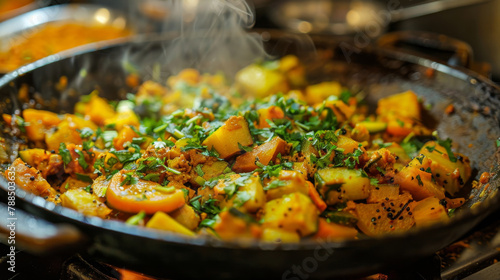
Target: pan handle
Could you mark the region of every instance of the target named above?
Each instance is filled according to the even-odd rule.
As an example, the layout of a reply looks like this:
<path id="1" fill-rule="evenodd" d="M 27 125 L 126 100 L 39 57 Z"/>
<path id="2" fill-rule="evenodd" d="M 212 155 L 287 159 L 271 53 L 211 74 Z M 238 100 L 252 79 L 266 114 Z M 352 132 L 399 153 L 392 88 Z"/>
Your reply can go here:
<path id="1" fill-rule="evenodd" d="M 453 66 L 465 67 L 487 77 L 491 76 L 491 66 L 487 63 L 475 62 L 473 58 L 473 51 L 470 45 L 460 40 L 443 35 L 424 31 L 400 31 L 385 34 L 377 40 L 378 47 L 393 49 L 416 55 L 434 60 L 438 60 L 448 65 Z"/>
<path id="2" fill-rule="evenodd" d="M 85 237 L 80 231 L 73 226 L 65 224 L 53 224 L 40 218 L 31 215 L 17 208 L 11 207 L 0 201 L 0 241 L 8 246 L 13 246 L 17 249 L 21 249 L 34 254 L 45 255 L 63 252 L 73 249 L 85 244 Z"/>

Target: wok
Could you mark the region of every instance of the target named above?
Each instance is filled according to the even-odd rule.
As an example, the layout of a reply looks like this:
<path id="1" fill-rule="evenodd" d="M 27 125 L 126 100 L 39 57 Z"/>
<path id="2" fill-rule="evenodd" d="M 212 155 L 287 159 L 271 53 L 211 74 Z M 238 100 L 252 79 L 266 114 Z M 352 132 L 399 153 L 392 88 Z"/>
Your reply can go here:
<path id="1" fill-rule="evenodd" d="M 405 265 L 430 255 L 456 240 L 497 209 L 500 202 L 498 191 L 500 180 L 495 174 L 487 187 L 470 190 L 473 195 L 448 223 L 385 237 L 322 243 L 308 241 L 297 244 L 275 244 L 259 242 L 223 241 L 208 237 L 191 238 L 130 226 L 120 222 L 81 215 L 75 211 L 58 206 L 17 188 L 16 195 L 16 209 L 21 208 L 37 217 L 26 218 L 17 210 L 18 224 L 17 243 L 42 253 L 51 250 L 81 250 L 98 259 L 117 266 L 139 271 L 159 277 L 221 279 L 234 278 L 295 279 L 340 277 L 370 274 L 391 267 Z M 295 54 L 304 60 L 311 81 L 336 79 L 354 91 L 366 92 L 368 103 L 384 96 L 412 89 L 424 100 L 424 105 L 429 108 L 426 119 L 438 131 L 441 138 L 451 137 L 456 145 L 456 150 L 470 157 L 475 180 L 486 170 L 498 174 L 500 151 L 495 142 L 500 135 L 500 88 L 486 78 L 464 68 L 451 66 L 412 53 L 395 50 L 394 40 L 385 41 L 384 46 L 361 46 L 355 42 L 316 36 L 307 42 L 295 35 L 264 30 L 265 46 L 272 55 Z M 150 58 L 160 61 L 165 54 L 163 45 L 171 42 L 165 38 L 143 39 L 102 48 L 58 54 L 36 62 L 8 74 L 0 79 L 0 105 L 3 113 L 10 113 L 30 105 L 17 100 L 17 91 L 22 84 L 29 84 L 31 97 L 41 102 L 36 107 L 61 112 L 69 112 L 80 94 L 87 94 L 97 86 L 105 96 L 112 99 L 121 98 L 128 90 L 124 79 L 132 67 L 144 78 L 164 81 L 170 70 L 151 71 Z M 58 91 L 56 84 L 62 75 L 67 76 L 70 84 L 64 91 Z M 5 178 L 0 178 L 0 194 L 6 201 L 8 184 Z M 445 114 L 444 109 L 450 104 L 454 105 L 455 113 Z M 8 216 L 2 208 L 2 225 Z M 440 37 L 431 42 L 447 43 Z M 457 59 L 467 65 L 469 59 Z"/>

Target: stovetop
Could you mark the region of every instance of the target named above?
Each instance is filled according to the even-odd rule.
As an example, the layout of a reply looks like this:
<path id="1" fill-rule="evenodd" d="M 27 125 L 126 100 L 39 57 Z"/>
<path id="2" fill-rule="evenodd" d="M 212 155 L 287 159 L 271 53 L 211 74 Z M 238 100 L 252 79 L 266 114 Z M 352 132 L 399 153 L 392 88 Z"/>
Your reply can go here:
<path id="1" fill-rule="evenodd" d="M 408 268 L 402 269 L 395 267 L 391 270 L 361 278 L 373 280 L 378 279 L 397 280 L 460 279 L 475 280 L 500 279 L 500 226 L 500 210 L 490 216 L 462 239 L 427 258 L 415 263 Z M 99 262 L 84 254 L 47 256 L 42 257 L 33 255 L 22 251 L 16 252 L 16 273 L 8 271 L 7 257 L 8 249 L 6 245 L 0 244 L 0 255 L 5 257 L 0 259 L 0 279 L 16 280 L 27 279 L 65 279 L 84 280 L 90 279 L 121 280 L 138 280 L 155 279 L 139 273 L 118 268 Z"/>

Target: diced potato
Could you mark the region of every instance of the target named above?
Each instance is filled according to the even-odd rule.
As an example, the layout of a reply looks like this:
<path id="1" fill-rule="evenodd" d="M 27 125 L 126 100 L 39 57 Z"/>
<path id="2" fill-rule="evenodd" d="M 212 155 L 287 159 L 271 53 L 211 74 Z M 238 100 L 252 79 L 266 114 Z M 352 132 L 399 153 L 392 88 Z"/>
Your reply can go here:
<path id="1" fill-rule="evenodd" d="M 25 122 L 30 123 L 26 127 L 26 133 L 28 137 L 31 141 L 42 141 L 45 139 L 45 135 L 49 129 L 56 126 L 61 122 L 61 118 L 55 113 L 47 111 L 42 110 L 30 109 L 25 109 L 22 114 Z"/>
<path id="2" fill-rule="evenodd" d="M 211 188 L 207 186 L 202 186 L 197 189 L 196 192 L 197 195 L 201 195 L 200 202 L 202 204 L 212 198 L 217 199 L 218 201 L 222 201 L 225 199 L 224 198 L 223 194 L 215 194 L 215 192 L 214 188 Z"/>
<path id="3" fill-rule="evenodd" d="M 258 122 L 259 123 L 255 122 L 255 127 L 261 129 L 270 127 L 269 123 L 265 120 L 283 119 L 285 115 L 282 109 L 279 107 L 273 105 L 267 108 L 258 109 L 257 112 L 259 114 L 259 118 Z"/>
<path id="4" fill-rule="evenodd" d="M 59 189 L 59 192 L 63 193 L 67 191 L 67 190 L 78 189 L 82 189 L 88 186 L 90 184 L 87 182 L 85 182 L 72 177 L 68 177 L 61 185 Z"/>
<path id="5" fill-rule="evenodd" d="M 317 231 L 318 225 L 318 211 L 316 207 L 312 202 L 308 196 L 298 192 L 289 194 L 277 199 L 267 202 L 264 208 L 263 221 L 262 227 L 267 228 L 276 228 L 296 232 L 302 237 L 309 235 Z"/>
<path id="6" fill-rule="evenodd" d="M 19 151 L 19 157 L 25 162 L 32 166 L 35 166 L 45 159 L 51 153 L 43 149 L 26 149 L 28 150 Z"/>
<path id="7" fill-rule="evenodd" d="M 220 213 L 218 218 L 213 228 L 220 238 L 227 240 L 235 239 L 256 238 L 261 235 L 260 229 L 257 225 L 249 223 L 240 217 L 238 217 L 228 211 L 223 211 L 225 212 Z"/>
<path id="8" fill-rule="evenodd" d="M 45 134 L 45 139 L 48 149 L 51 150 L 58 151 L 60 143 L 74 143 L 78 145 L 82 145 L 82 140 L 79 133 L 76 130 L 73 123 L 69 123 L 69 122 L 65 120 L 58 125 L 55 132 Z"/>
<path id="9" fill-rule="evenodd" d="M 383 117 L 387 123 L 388 125 L 386 131 L 389 135 L 396 137 L 400 137 L 400 138 L 408 136 L 411 133 L 415 131 L 416 133 L 418 127 L 413 119 L 406 117 L 400 116 L 393 114 L 394 115 L 390 115 L 387 117 Z M 420 134 L 422 133 L 417 133 Z"/>
<path id="10" fill-rule="evenodd" d="M 303 91 L 295 89 L 296 90 L 290 90 L 284 97 L 287 99 L 292 99 L 298 101 L 306 102 L 306 98 Z"/>
<path id="11" fill-rule="evenodd" d="M 433 197 L 430 197 L 414 203 L 413 208 L 413 214 L 415 221 L 417 227 L 421 227 L 430 225 L 436 223 L 443 223 L 448 221 L 449 217 L 445 208 L 442 204 L 441 206 L 439 199 Z"/>
<path id="12" fill-rule="evenodd" d="M 308 185 L 305 176 L 298 172 L 293 170 L 281 170 L 278 178 L 273 178 L 267 185 L 268 189 L 266 192 L 266 197 L 268 201 L 281 197 L 287 194 L 298 192 L 303 194 L 308 195 Z M 277 184 L 278 186 L 274 188 L 268 188 L 272 184 Z"/>
<path id="13" fill-rule="evenodd" d="M 168 231 L 178 233 L 189 236 L 195 236 L 195 233 L 190 230 L 165 213 L 158 210 L 153 216 L 146 224 L 146 227 L 151 228 Z"/>
<path id="14" fill-rule="evenodd" d="M 342 225 L 334 223 L 329 223 L 323 218 L 319 218 L 319 227 L 318 231 L 315 235 L 315 239 L 321 239 L 325 241 L 339 240 L 346 239 L 352 239 L 357 236 L 358 232 L 355 228 Z"/>
<path id="15" fill-rule="evenodd" d="M 366 199 L 367 203 L 378 203 L 397 199 L 399 196 L 399 186 L 397 185 L 384 184 L 380 184 L 374 187 L 372 185 L 370 192 L 370 196 Z"/>
<path id="16" fill-rule="evenodd" d="M 248 212 L 254 213 L 265 205 L 266 199 L 262 185 L 259 176 L 250 176 L 245 182 L 245 184 L 239 188 L 231 199 L 220 204 L 223 207 L 228 207 L 226 208 L 235 207 L 238 209 L 243 209 Z M 219 184 L 215 188 L 217 192 L 221 193 L 222 191 L 218 190 L 223 186 Z M 234 177 L 233 181 L 241 177 L 239 175 Z M 231 184 L 232 182 L 228 183 Z"/>
<path id="17" fill-rule="evenodd" d="M 303 175 L 303 176 L 307 178 L 308 174 L 307 162 L 305 161 L 301 162 L 294 162 L 293 165 L 293 170 L 297 171 Z"/>
<path id="18" fill-rule="evenodd" d="M 138 104 L 142 104 L 144 100 L 151 100 L 151 97 L 160 97 L 166 95 L 168 91 L 164 86 L 151 80 L 147 80 L 141 84 L 136 95 L 136 100 Z M 176 76 L 170 76 L 167 82 L 168 83 L 176 78 Z M 176 86 L 172 82 L 171 87 Z"/>
<path id="19" fill-rule="evenodd" d="M 300 236 L 295 232 L 293 232 L 285 230 L 272 228 L 265 228 L 262 233 L 261 239 L 264 241 L 274 242 L 279 243 L 296 243 L 300 241 Z"/>
<path id="20" fill-rule="evenodd" d="M 114 117 L 107 119 L 103 120 L 105 125 L 110 125 L 114 124 L 116 129 L 116 130 L 120 131 L 123 127 L 128 126 L 133 126 L 137 128 L 138 128 L 140 124 L 139 119 L 135 113 L 134 111 L 129 109 L 130 110 L 125 110 L 117 112 Z"/>
<path id="21" fill-rule="evenodd" d="M 170 76 L 167 82 L 171 87 L 175 87 L 176 84 L 182 81 L 192 86 L 197 85 L 200 81 L 200 74 L 198 70 L 190 68 L 187 68 L 182 70 L 175 76 Z"/>
<path id="22" fill-rule="evenodd" d="M 179 223 L 185 227 L 190 230 L 194 230 L 197 228 L 200 221 L 200 217 L 191 206 L 187 205 L 184 205 L 184 206 L 170 213 L 169 215 Z"/>
<path id="23" fill-rule="evenodd" d="M 89 128 L 95 131 L 97 130 L 97 126 L 93 122 L 86 118 L 82 118 L 78 116 L 71 114 L 67 114 L 64 116 L 64 120 L 68 121 L 71 125 L 71 126 L 76 128 L 78 129 Z"/>
<path id="24" fill-rule="evenodd" d="M 411 159 L 407 154 L 405 150 L 398 144 L 394 142 L 389 146 L 385 148 L 389 150 L 389 151 L 397 156 L 396 158 L 396 162 L 394 164 L 394 169 L 399 171 L 406 165 L 411 161 Z"/>
<path id="25" fill-rule="evenodd" d="M 430 170 L 432 161 L 427 157 L 422 155 L 415 158 L 405 167 L 395 175 L 394 182 L 399 185 L 401 189 L 410 192 L 414 199 L 421 200 L 425 198 L 434 196 L 440 199 L 444 199 L 444 188 L 436 184 L 432 178 L 432 174 L 427 170 Z"/>
<path id="26" fill-rule="evenodd" d="M 215 162 L 204 164 L 201 168 L 204 174 L 202 177 L 204 178 L 202 179 L 208 180 L 219 176 L 224 173 L 224 172 L 228 166 L 228 163 L 225 161 L 215 161 Z"/>
<path id="27" fill-rule="evenodd" d="M 241 116 L 231 116 L 222 126 L 205 139 L 202 145 L 206 145 L 208 149 L 215 149 L 219 153 L 220 157 L 226 159 L 241 151 L 238 145 L 239 144 L 242 146 L 249 146 L 253 144 L 252 137 L 250 133 L 247 121 Z"/>
<path id="28" fill-rule="evenodd" d="M 103 218 L 106 218 L 110 214 L 112 210 L 107 207 L 103 200 L 99 198 L 95 195 L 91 194 L 86 191 L 82 189 L 70 189 L 60 196 L 62 206 L 70 208 L 75 210 L 85 215 L 96 216 Z"/>
<path id="29" fill-rule="evenodd" d="M 354 213 L 357 216 L 358 220 L 357 226 L 362 232 L 369 236 L 377 236 L 409 230 L 414 225 L 415 221 L 412 214 L 412 205 L 410 202 L 411 196 L 407 194 L 399 196 L 396 200 L 383 202 L 374 204 L 367 204 L 361 203 L 356 205 Z"/>
<path id="30" fill-rule="evenodd" d="M 301 144 L 301 150 L 302 154 L 304 157 L 304 162 L 303 166 L 305 169 L 307 173 L 303 175 L 307 177 L 314 175 L 313 174 L 316 170 L 314 165 L 311 160 L 311 155 L 313 155 L 319 158 L 319 154 L 316 148 L 313 146 L 311 141 L 304 140 Z"/>
<path id="31" fill-rule="evenodd" d="M 19 151 L 19 155 L 22 160 L 42 172 L 42 176 L 47 179 L 47 176 L 56 174 L 62 170 L 63 164 L 61 156 L 57 154 L 53 154 L 43 149 L 26 149 L 28 150 Z"/>
<path id="32" fill-rule="evenodd" d="M 356 123 L 356 124 L 351 133 L 351 138 L 356 141 L 358 142 L 362 142 L 369 141 L 370 139 L 370 132 L 365 125 L 365 123 Z"/>
<path id="33" fill-rule="evenodd" d="M 254 96 L 258 98 L 262 98 L 274 94 L 281 93 L 279 92 L 285 93 L 289 90 L 289 86 L 284 75 L 278 71 L 273 70 L 257 65 L 253 64 L 241 70 L 236 75 L 236 87 L 241 93 Z"/>
<path id="34" fill-rule="evenodd" d="M 77 145 L 81 145 L 83 141 L 82 140 L 79 132 L 75 129 L 91 128 L 94 132 L 97 128 L 96 125 L 90 121 L 81 118 L 71 114 L 67 114 L 62 122 L 59 123 L 55 129 L 55 131 L 50 131 L 45 134 L 45 141 L 47 145 L 47 149 L 57 151 L 59 148 L 60 143 L 73 143 Z"/>
<path id="35" fill-rule="evenodd" d="M 189 182 L 194 186 L 202 186 L 206 180 L 209 180 L 213 178 L 217 177 L 221 175 L 225 172 L 231 170 L 228 168 L 228 164 L 226 161 L 220 160 L 218 161 L 209 161 L 204 164 L 199 165 L 203 174 L 202 176 L 199 176 L 198 172 L 194 171 L 195 176 L 192 176 Z"/>
<path id="36" fill-rule="evenodd" d="M 16 184 L 23 189 L 34 194 L 45 198 L 51 201 L 56 201 L 57 197 L 56 191 L 52 188 L 45 178 L 43 178 L 39 171 L 33 167 L 30 166 L 24 162 L 18 157 L 11 165 L 13 171 L 6 170 L 5 173 L 6 178 L 11 178 L 13 177 L 9 174 L 13 172 L 15 173 L 14 179 L 13 179 Z"/>
<path id="37" fill-rule="evenodd" d="M 343 168 L 326 168 L 318 170 L 315 176 L 316 186 L 320 193 L 325 198 L 325 202 L 329 205 L 333 205 L 339 202 L 351 200 L 359 200 L 368 198 L 370 194 L 370 179 L 362 176 L 361 170 L 355 169 L 350 169 L 342 167 Z"/>
<path id="38" fill-rule="evenodd" d="M 340 83 L 336 82 L 323 82 L 318 84 L 308 86 L 306 89 L 306 96 L 308 104 L 316 104 L 321 103 L 330 96 L 338 96 L 341 94 L 342 90 Z"/>
<path id="39" fill-rule="evenodd" d="M 343 100 L 334 100 L 332 101 L 326 101 L 325 106 L 331 108 L 333 111 L 336 117 L 338 122 L 344 122 L 350 119 L 353 115 L 356 109 L 355 106 L 350 106 L 342 101 Z M 326 117 L 326 112 L 322 115 Z"/>
<path id="40" fill-rule="evenodd" d="M 364 126 L 368 131 L 370 133 L 376 133 L 385 131 L 387 127 L 387 122 L 375 121 L 364 121 L 360 123 L 358 123 Z"/>
<path id="41" fill-rule="evenodd" d="M 407 91 L 405 92 L 393 95 L 383 98 L 378 101 L 378 106 L 376 112 L 379 115 L 383 115 L 394 114 L 398 116 L 412 118 L 420 121 L 421 117 L 420 106 L 417 95 L 411 91 Z"/>
<path id="42" fill-rule="evenodd" d="M 429 141 L 424 145 L 420 151 L 420 153 L 432 160 L 430 167 L 432 173 L 437 183 L 444 186 L 444 187 L 449 194 L 453 195 L 460 190 L 469 179 L 471 174 L 470 160 L 465 156 L 459 153 L 455 153 L 456 162 L 452 162 L 449 157 L 445 148 L 441 146 L 435 141 Z"/>
<path id="43" fill-rule="evenodd" d="M 294 87 L 303 87 L 307 82 L 305 76 L 305 71 L 304 67 L 297 57 L 293 55 L 288 55 L 280 59 L 279 64 L 279 70 L 285 74 L 290 84 Z"/>
<path id="44" fill-rule="evenodd" d="M 338 141 L 334 144 L 339 148 L 340 148 L 344 149 L 343 154 L 352 153 L 359 148 L 361 148 L 364 152 L 364 148 L 360 147 L 360 143 L 352 139 L 352 138 L 340 135 L 338 137 Z"/>
<path id="45" fill-rule="evenodd" d="M 237 157 L 234 165 L 233 166 L 233 170 L 237 172 L 249 172 L 254 170 L 258 168 L 255 162 L 257 161 L 264 165 L 268 165 L 271 161 L 275 161 L 278 154 L 284 155 L 286 153 L 288 146 L 287 142 L 283 140 L 279 137 L 274 137 L 272 140 L 256 147 L 251 151 Z"/>
<path id="46" fill-rule="evenodd" d="M 311 141 L 308 141 L 304 140 L 301 144 L 301 151 L 307 161 L 313 153 L 317 158 L 319 155 L 319 154 L 317 150 L 314 146 Z"/>
<path id="47" fill-rule="evenodd" d="M 93 122 L 99 125 L 104 125 L 105 121 L 114 117 L 116 113 L 113 108 L 108 101 L 98 96 L 97 92 L 95 90 L 91 95 L 89 102 L 85 106 L 85 110 L 84 108 L 85 115 L 89 117 Z"/>

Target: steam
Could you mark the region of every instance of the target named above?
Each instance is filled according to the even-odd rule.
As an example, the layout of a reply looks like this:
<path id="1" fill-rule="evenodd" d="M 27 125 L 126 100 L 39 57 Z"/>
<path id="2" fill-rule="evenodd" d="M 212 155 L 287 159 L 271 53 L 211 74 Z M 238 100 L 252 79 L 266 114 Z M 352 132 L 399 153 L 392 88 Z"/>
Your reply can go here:
<path id="1" fill-rule="evenodd" d="M 245 30 L 253 26 L 254 22 L 253 9 L 243 0 L 169 0 L 162 1 L 163 9 L 167 11 L 164 21 L 161 25 L 162 38 L 164 39 L 162 56 L 158 57 L 150 57 L 152 64 L 160 64 L 161 74 L 165 76 L 176 74 L 184 68 L 194 68 L 203 73 L 210 73 L 223 72 L 230 78 L 240 69 L 258 60 L 269 58 L 264 49 L 262 39 L 259 34 L 252 34 Z M 150 72 L 155 67 L 151 66 Z"/>

